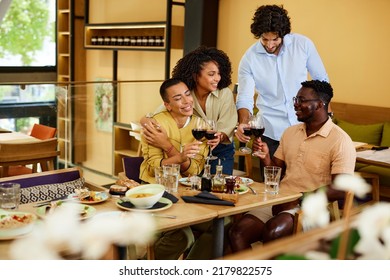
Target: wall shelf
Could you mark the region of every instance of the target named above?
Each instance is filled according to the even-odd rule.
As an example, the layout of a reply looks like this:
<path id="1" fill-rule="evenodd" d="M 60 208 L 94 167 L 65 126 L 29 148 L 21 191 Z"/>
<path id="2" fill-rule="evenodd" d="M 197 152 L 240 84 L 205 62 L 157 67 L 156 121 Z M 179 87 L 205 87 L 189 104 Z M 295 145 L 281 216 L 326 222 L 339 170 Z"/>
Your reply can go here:
<path id="1" fill-rule="evenodd" d="M 113 144 L 114 142 L 113 153 L 114 160 L 113 169 L 113 175 L 117 177 L 118 173 L 123 171 L 123 166 L 122 161 L 123 157 L 129 156 L 130 157 L 134 157 L 141 156 L 140 143 L 135 137 L 130 135 L 130 133 L 139 133 L 139 131 L 132 130 L 130 125 L 121 123 L 114 123 L 113 128 Z"/>
<path id="2" fill-rule="evenodd" d="M 155 22 L 153 23 L 134 23 L 112 24 L 90 24 L 85 26 L 85 37 L 84 47 L 90 49 L 102 49 L 137 50 L 166 51 L 166 46 L 165 41 L 167 30 L 165 22 Z M 184 27 L 180 26 L 171 26 L 171 30 L 172 34 L 171 39 L 171 48 L 178 49 L 183 49 L 184 33 Z"/>

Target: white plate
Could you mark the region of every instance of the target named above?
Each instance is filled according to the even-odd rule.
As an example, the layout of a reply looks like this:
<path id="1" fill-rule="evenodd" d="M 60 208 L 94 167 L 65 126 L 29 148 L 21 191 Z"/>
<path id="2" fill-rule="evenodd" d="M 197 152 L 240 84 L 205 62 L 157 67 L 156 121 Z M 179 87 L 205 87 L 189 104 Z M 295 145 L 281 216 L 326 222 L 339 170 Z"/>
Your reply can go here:
<path id="1" fill-rule="evenodd" d="M 33 230 L 35 222 L 37 218 L 35 214 L 30 213 L 26 212 L 10 212 L 1 210 L 0 213 L 0 223 L 3 221 L 3 222 L 11 216 L 12 217 L 16 215 L 16 216 L 20 217 L 27 216 L 31 216 L 31 220 L 27 223 L 24 224 L 20 223 L 20 226 L 14 227 L 3 227 L 0 225 L 0 240 L 9 240 L 17 238 L 25 235 L 29 233 Z"/>
<path id="2" fill-rule="evenodd" d="M 240 183 L 239 188 L 235 188 L 235 192 L 241 195 L 242 194 L 244 194 L 248 192 L 249 190 L 249 188 L 242 184 L 241 185 Z"/>
<path id="3" fill-rule="evenodd" d="M 242 184 L 248 183 L 246 184 L 250 185 L 254 183 L 254 181 L 252 179 L 244 177 L 237 176 L 241 181 Z"/>
<path id="4" fill-rule="evenodd" d="M 191 186 L 191 182 L 190 182 L 188 177 L 182 177 L 184 178 L 180 178 L 179 181 L 182 185 L 187 186 Z"/>
<path id="5" fill-rule="evenodd" d="M 78 207 L 80 207 L 80 211 L 86 210 L 86 214 L 81 216 L 80 215 L 80 220 L 84 220 L 89 218 L 95 215 L 96 214 L 96 210 L 94 207 L 82 204 L 79 204 L 77 203 Z M 49 206 L 47 205 L 39 207 L 38 207 L 36 211 L 37 215 L 41 218 L 45 218 L 48 214 L 48 212 L 46 212 L 46 208 Z M 57 207 L 62 207 L 60 206 L 59 206 Z"/>
<path id="6" fill-rule="evenodd" d="M 130 211 L 147 212 L 155 212 L 165 210 L 169 208 L 173 205 L 172 201 L 164 197 L 162 197 L 158 202 L 168 204 L 160 208 L 152 209 L 154 208 L 145 209 L 141 209 L 133 207 L 128 207 L 121 205 L 121 202 L 123 201 L 119 200 L 116 203 L 116 204 L 119 208 Z"/>
<path id="7" fill-rule="evenodd" d="M 68 196 L 68 199 L 76 199 L 74 200 L 83 204 L 95 204 L 100 203 L 105 201 L 109 198 L 109 194 L 108 193 L 103 191 L 101 192 L 95 192 L 94 190 L 95 196 L 101 197 L 101 200 L 93 201 L 83 200 L 79 200 L 77 194 L 73 193 Z"/>

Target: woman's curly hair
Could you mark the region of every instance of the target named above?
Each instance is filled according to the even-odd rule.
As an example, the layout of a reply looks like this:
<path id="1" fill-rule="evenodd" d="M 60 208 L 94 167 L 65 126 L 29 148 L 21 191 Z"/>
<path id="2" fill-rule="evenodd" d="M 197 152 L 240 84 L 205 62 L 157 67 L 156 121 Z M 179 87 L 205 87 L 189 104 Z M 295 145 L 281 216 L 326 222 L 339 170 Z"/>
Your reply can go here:
<path id="1" fill-rule="evenodd" d="M 255 13 L 252 19 L 253 21 L 251 25 L 251 31 L 257 40 L 260 38 L 261 34 L 271 32 L 278 32 L 279 37 L 283 38 L 287 34 L 291 33 L 291 25 L 287 10 L 284 9 L 282 5 L 281 6 L 273 5 L 263 5 L 258 8 Z"/>
<path id="2" fill-rule="evenodd" d="M 230 60 L 226 53 L 220 50 L 213 47 L 200 46 L 196 49 L 190 52 L 180 59 L 177 63 L 173 69 L 172 74 L 172 78 L 180 79 L 187 85 L 190 90 L 196 89 L 196 76 L 193 74 L 199 74 L 203 68 L 206 63 L 211 62 L 215 62 L 218 66 L 221 77 L 221 79 L 218 84 L 218 89 L 222 89 L 228 87 L 231 83 L 231 73 L 232 73 Z"/>

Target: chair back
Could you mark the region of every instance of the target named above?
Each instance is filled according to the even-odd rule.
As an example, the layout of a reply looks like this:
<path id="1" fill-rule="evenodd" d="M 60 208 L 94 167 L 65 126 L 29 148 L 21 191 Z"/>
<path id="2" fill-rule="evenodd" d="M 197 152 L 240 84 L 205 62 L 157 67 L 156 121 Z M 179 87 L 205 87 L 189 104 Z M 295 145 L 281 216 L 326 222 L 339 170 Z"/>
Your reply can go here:
<path id="1" fill-rule="evenodd" d="M 328 203 L 328 210 L 330 214 L 330 218 L 331 222 L 333 222 L 341 219 L 351 215 L 352 209 L 353 209 L 354 193 L 348 190 L 345 194 L 343 208 L 341 211 L 339 206 L 338 201 L 333 201 Z M 302 219 L 303 221 L 303 212 L 304 211 L 300 210 L 294 215 L 294 219 L 293 234 L 297 234 L 298 233 L 303 232 Z"/>
<path id="2" fill-rule="evenodd" d="M 58 143 L 56 138 L 50 138 L 52 139 L 31 142 L 15 143 L 0 143 L 0 165 L 2 168 L 2 172 L 1 176 L 4 177 L 8 176 L 8 171 L 10 166 L 25 165 L 40 163 L 41 165 L 42 171 L 53 170 L 54 168 L 54 163 L 56 159 L 59 154 L 57 147 Z M 36 173 L 36 170 L 32 171 Z"/>
<path id="3" fill-rule="evenodd" d="M 126 177 L 135 181 L 139 183 L 141 183 L 141 181 L 139 177 L 140 171 L 140 167 L 144 159 L 143 157 L 123 157 L 122 159 L 123 167 Z"/>
<path id="4" fill-rule="evenodd" d="M 30 136 L 32 136 L 41 140 L 45 140 L 48 139 L 53 138 L 56 134 L 57 129 L 56 128 L 40 124 L 34 124 L 34 125 L 30 134 Z"/>

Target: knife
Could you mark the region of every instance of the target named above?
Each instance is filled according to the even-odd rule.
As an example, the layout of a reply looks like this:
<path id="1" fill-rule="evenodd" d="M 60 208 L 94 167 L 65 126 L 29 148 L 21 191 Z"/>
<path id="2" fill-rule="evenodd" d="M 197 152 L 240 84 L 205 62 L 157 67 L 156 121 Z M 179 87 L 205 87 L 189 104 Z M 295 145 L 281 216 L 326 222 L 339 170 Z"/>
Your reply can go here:
<path id="1" fill-rule="evenodd" d="M 155 217 L 167 218 L 171 219 L 175 219 L 178 217 L 173 215 L 160 214 L 156 214 L 152 213 L 151 215 Z"/>
<path id="2" fill-rule="evenodd" d="M 37 204 L 33 205 L 33 207 L 39 207 L 47 205 L 49 205 L 53 202 L 59 201 L 63 201 L 64 202 L 74 200 L 79 198 L 77 197 L 68 198 L 68 195 L 65 196 L 63 196 L 59 198 L 57 198 L 50 200 L 42 202 L 38 202 Z"/>

